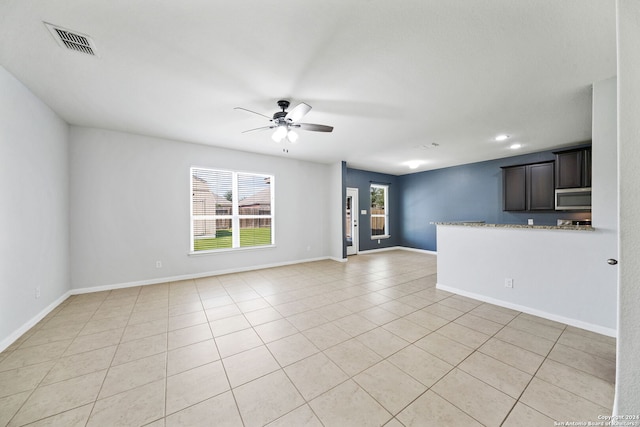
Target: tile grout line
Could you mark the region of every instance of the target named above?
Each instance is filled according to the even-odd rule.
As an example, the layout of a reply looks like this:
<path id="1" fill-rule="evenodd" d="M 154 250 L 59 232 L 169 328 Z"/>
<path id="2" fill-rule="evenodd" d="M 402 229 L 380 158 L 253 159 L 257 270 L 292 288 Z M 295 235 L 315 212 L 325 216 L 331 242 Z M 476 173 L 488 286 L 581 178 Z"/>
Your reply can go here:
<path id="1" fill-rule="evenodd" d="M 291 383 L 300 395 L 302 396 L 299 389 L 291 379 L 282 365 L 277 360 L 268 346 L 266 342 L 264 342 L 263 338 L 254 330 L 263 343 L 263 344 L 267 349 L 271 355 L 276 361 L 280 367 L 280 369 Z M 355 376 L 349 376 L 349 375 L 345 373 L 347 377 L 347 379 L 334 386 L 328 390 L 322 393 L 321 395 L 324 394 L 334 389 L 340 385 L 350 380 L 354 381 L 354 382 L 359 388 L 363 388 L 353 379 Z M 316 417 L 322 423 L 321 419 L 318 416 L 310 405 L 309 405 L 310 401 L 307 401 L 303 396 L 303 400 L 306 402 L 304 404 L 299 406 L 284 414 L 277 418 L 280 418 L 300 407 L 306 405 L 308 405 L 309 407 Z M 310 355 L 305 358 L 304 358 L 299 361 L 293 362 L 296 363 L 314 356 L 315 355 L 316 355 L 320 353 L 315 353 L 312 355 Z M 310 312 L 314 310 L 310 308 L 310 309 L 301 312 L 292 315 L 299 314 Z M 385 407 L 372 396 L 371 396 L 374 401 L 384 408 Z M 273 371 L 255 379 L 261 378 L 272 373 L 277 371 Z M 304 335 L 300 329 L 294 326 L 294 328 L 296 328 L 300 334 Z M 319 349 L 314 345 L 319 352 L 324 354 L 324 351 Z M 327 304 L 322 306 L 330 305 L 336 303 L 340 303 L 340 301 L 336 302 Z M 383 325 L 376 325 L 375 329 L 380 327 Z M 370 331 L 366 331 L 361 334 L 357 335 L 359 336 L 365 333 L 369 332 Z M 356 336 L 349 338 L 351 339 L 355 339 L 358 337 Z M 287 320 L 287 316 L 283 316 L 283 319 Z M 256 380 L 254 379 L 244 384 L 248 384 L 250 382 Z M 306 297 L 304 298 L 300 298 L 298 301 L 305 299 Z M 252 328 L 254 328 L 254 325 L 249 322 L 250 323 Z M 369 394 L 365 389 L 362 390 Z M 378 305 L 377 304 L 372 307 L 377 307 Z M 333 323 L 332 321 L 328 321 L 328 323 Z M 335 344 L 337 345 L 331 346 L 334 347 L 340 344 Z M 338 369 L 342 370 L 338 365 Z M 314 398 L 314 399 L 320 396 L 320 395 L 315 397 Z M 390 415 L 392 415 L 392 419 L 394 418 L 393 414 Z M 356 312 L 355 312 L 351 314 L 356 314 Z M 350 316 L 348 315 L 346 316 L 342 316 L 345 317 Z M 284 337 L 280 339 L 283 339 L 287 337 Z M 325 357 L 329 357 L 327 356 L 325 355 Z M 282 315 L 282 313 L 279 314 Z M 330 357 L 329 360 L 331 360 Z"/>
<path id="2" fill-rule="evenodd" d="M 204 309 L 204 303 L 202 300 L 200 291 L 197 286 L 197 281 L 196 284 L 196 288 L 204 311 L 208 321 L 207 322 L 212 338 L 216 346 L 216 350 L 220 358 L 220 362 L 222 366 L 229 389 L 233 398 L 236 410 L 241 421 L 244 427 L 246 424 L 239 407 L 237 399 L 234 392 L 234 388 L 232 387 L 228 372 L 221 354 L 220 353 L 213 330 L 211 324 L 206 313 L 206 309 Z M 226 295 L 233 301 L 233 300 L 227 290 L 221 282 L 220 286 L 221 285 L 224 290 Z M 232 303 L 237 306 L 235 302 Z"/>
<path id="3" fill-rule="evenodd" d="M 544 364 L 548 357 L 551 352 L 557 343 L 566 328 L 566 324 L 556 339 L 554 343 L 548 351 L 547 354 L 527 383 L 520 394 L 516 400 L 516 402 L 506 415 L 500 425 L 504 424 L 515 407 L 520 401 L 522 397 L 529 387 L 533 381 L 539 371 Z M 540 411 L 535 408 L 531 408 L 552 419 L 554 419 L 550 416 Z M 527 405 L 526 404 L 522 402 L 523 405 Z"/>
<path id="4" fill-rule="evenodd" d="M 89 319 L 85 321 L 83 328 L 79 330 L 69 342 L 69 343 L 56 359 L 55 358 L 52 366 L 38 383 L 33 389 L 30 394 L 13 416 L 9 421 L 10 423 L 39 388 L 44 380 L 60 361 L 64 356 L 66 352 L 73 343 L 76 338 L 77 338 L 84 327 L 97 311 L 104 301 L 104 298 L 102 302 L 93 312 L 92 315 Z M 73 300 L 71 295 L 68 299 L 63 302 L 64 305 L 60 308 L 52 318 L 59 314 L 62 310 L 71 304 L 77 298 L 73 298 Z M 84 405 L 80 405 L 80 406 L 68 409 L 46 417 L 36 419 L 31 421 L 32 422 L 38 421 L 58 415 L 58 414 L 70 411 Z M 42 325 L 36 331 L 42 330 L 42 327 L 53 319 L 50 319 Z M 62 382 L 76 377 L 72 377 L 65 380 L 57 381 Z M 23 341 L 16 350 L 22 347 Z M 51 383 L 56 384 L 57 382 Z M 44 345 L 49 343 L 44 343 Z M 105 297 L 106 300 L 106 294 Z"/>
<path id="5" fill-rule="evenodd" d="M 431 389 L 438 383 L 447 375 L 455 369 L 460 369 L 459 366 L 461 364 L 467 359 L 480 350 L 480 346 L 472 350 L 470 354 L 463 359 L 456 365 L 447 373 L 443 375 L 440 379 L 414 400 L 414 401 Z M 505 417 L 501 423 L 502 425 L 512 411 L 520 400 L 520 398 L 526 390 L 528 386 L 535 376 L 536 374 L 532 374 L 531 378 L 521 393 L 519 397 L 515 399 L 515 403 L 514 404 L 505 416 Z M 512 320 L 505 324 L 498 330 L 486 340 L 481 345 L 481 346 L 492 338 L 495 338 L 501 341 L 499 338 L 495 337 L 499 332 L 508 326 L 514 320 L 519 317 L 522 312 L 518 312 L 518 313 Z M 437 332 L 438 330 L 443 328 L 463 316 L 470 313 L 476 308 L 484 304 L 479 304 L 479 305 L 459 316 L 432 332 L 433 333 Z M 498 389 L 492 385 L 487 383 L 483 380 L 474 376 L 473 374 L 470 374 L 463 370 L 462 371 L 471 376 L 475 378 L 488 386 L 493 388 L 498 391 L 513 399 L 513 397 L 507 394 L 503 391 Z M 436 394 L 469 416 L 474 419 L 476 419 L 472 415 L 468 413 L 461 408 L 460 408 L 452 402 L 451 402 L 443 396 L 436 392 L 431 390 Z M 496 359 L 490 355 L 486 355 L 486 356 L 505 364 L 505 365 L 510 366 L 516 369 L 520 370 L 520 369 L 500 360 Z M 536 373 L 540 368 L 546 359 L 546 355 L 545 358 L 538 368 L 536 369 Z M 562 334 L 562 332 L 555 341 L 557 342 Z M 412 402 L 403 409 L 403 410 L 407 408 Z M 550 353 L 553 347 L 547 352 Z M 454 296 L 450 296 L 446 298 L 451 298 Z M 477 418 L 476 421 L 481 422 Z M 566 327 L 563 328 L 563 332 Z M 459 326 L 464 326 L 463 324 Z M 454 341 L 458 342 L 455 339 Z M 516 346 L 520 348 L 522 347 Z M 436 357 L 438 356 L 433 355 Z M 527 374 L 529 373 L 524 372 Z M 488 320 L 490 319 L 485 319 Z M 475 331 L 478 332 L 480 331 Z M 522 349 L 525 350 L 527 349 Z"/>
<path id="6" fill-rule="evenodd" d="M 57 364 L 71 344 L 77 335 L 69 341 L 69 343 L 57 358 L 40 362 L 32 365 L 27 365 L 19 367 L 13 369 L 19 369 L 28 366 L 32 366 L 50 361 L 54 362 L 52 366 L 33 389 L 30 394 L 20 407 L 18 411 L 14 415 L 14 417 L 40 386 L 44 380 L 49 374 Z M 30 334 L 32 335 L 28 337 L 22 342 L 13 350 L 10 352 L 12 353 L 17 350 L 22 348 L 22 345 L 34 334 Z M 65 300 L 61 306 L 63 306 L 58 312 L 62 309 L 69 304 L 70 297 Z M 34 333 L 41 330 L 51 319 L 50 319 L 34 331 Z M 39 345 L 45 345 L 50 343 L 44 343 Z M 14 418 L 12 417 L 9 422 Z M 6 372 L 13 370 L 12 369 Z"/>
<path id="7" fill-rule="evenodd" d="M 559 342 L 562 336 L 566 330 L 566 325 L 552 347 L 543 361 L 540 365 L 534 376 L 535 379 L 537 374 L 547 360 L 549 360 L 553 362 L 579 371 L 585 374 L 602 380 L 602 378 L 597 377 L 587 372 L 577 368 L 555 360 L 548 357 L 557 345 L 566 345 Z M 603 407 L 603 405 L 590 399 L 577 394 L 570 390 L 560 385 L 551 383 L 546 380 L 541 378 L 537 378 L 537 379 L 553 386 L 561 389 L 581 399 L 585 400 L 601 407 Z M 572 348 L 574 347 L 566 346 L 576 350 L 583 351 L 583 350 Z M 595 356 L 591 354 L 587 353 L 593 356 Z"/>
<path id="8" fill-rule="evenodd" d="M 439 383 L 448 375 L 456 369 L 460 369 L 457 367 L 462 363 L 478 350 L 479 350 L 479 347 L 475 349 L 472 349 L 473 351 L 450 369 L 447 373 L 443 374 L 442 376 L 415 399 L 403 408 L 398 414 L 406 409 L 423 395 L 430 391 L 438 396 L 462 412 L 482 425 L 482 422 L 440 394 L 436 392 L 433 388 L 435 386 Z M 436 333 L 440 329 L 453 322 L 463 316 L 470 313 L 473 309 L 472 309 L 450 321 L 446 324 L 442 326 L 431 333 Z M 505 324 L 485 341 L 484 340 L 483 344 L 492 338 L 503 329 L 508 325 Z M 474 377 L 474 378 L 504 394 L 505 393 L 480 379 Z M 450 363 L 441 359 L 437 356 L 433 355 L 435 357 L 437 357 L 447 363 L 450 364 Z M 451 340 L 456 342 L 456 340 Z M 451 296 L 447 298 L 451 298 Z"/>
<path id="9" fill-rule="evenodd" d="M 123 337 L 132 315 L 136 304 L 140 296 L 141 290 L 140 286 L 135 300 L 132 306 L 129 314 L 129 318 L 127 319 L 127 323 L 123 329 L 118 342 L 110 363 L 106 370 L 105 375 L 103 379 L 100 387 L 93 402 L 93 404 L 90 412 L 85 423 L 85 427 L 88 425 L 94 413 L 95 407 L 104 386 L 107 377 L 111 369 L 114 360 L 117 353 Z M 114 291 L 110 290 L 106 297 L 108 297 Z"/>
<path id="10" fill-rule="evenodd" d="M 274 360 L 275 360 L 279 367 L 279 370 L 283 373 L 299 395 L 303 398 L 304 403 L 279 416 L 275 419 L 268 422 L 269 423 L 273 422 L 281 418 L 299 408 L 307 404 L 314 415 L 319 420 L 321 419 L 315 413 L 304 397 L 298 388 L 286 372 L 284 368 L 277 359 L 260 334 L 255 329 L 255 327 L 260 325 L 254 325 L 247 319 L 244 311 L 240 310 L 243 316 L 250 326 L 250 328 L 258 337 L 262 343 L 262 347 L 263 345 Z M 264 377 L 278 371 L 276 370 L 265 374 L 249 381 L 245 383 L 241 384 L 236 387 L 240 387 L 251 382 Z M 277 311 L 277 309 L 271 305 L 270 301 L 267 301 L 270 307 Z M 234 400 L 236 400 L 236 404 L 239 411 L 239 406 L 235 397 L 235 392 L 234 395 Z M 302 335 L 301 331 L 298 330 L 297 334 L 298 333 Z M 282 319 L 287 319 L 283 315 Z M 271 322 L 266 322 L 262 324 L 270 323 Z M 278 312 L 281 316 L 282 316 L 282 313 Z M 291 325 L 296 329 L 295 325 Z M 234 387 L 231 387 L 233 392 Z M 287 337 L 283 337 L 282 340 Z M 312 357 L 311 355 L 307 357 Z M 242 418 L 242 414 L 240 413 L 240 414 Z M 250 349 L 245 351 L 252 350 Z M 226 367 L 225 370 L 226 373 Z M 243 421 L 244 424 L 244 418 Z M 271 341 L 274 342 L 276 341 Z M 258 347 L 253 347 L 256 348 Z M 236 353 L 239 354 L 241 353 Z M 318 353 L 313 353 L 316 354 Z M 231 357 L 233 356 L 228 356 Z"/>
<path id="11" fill-rule="evenodd" d="M 358 388 L 365 392 L 368 396 L 388 413 L 391 415 L 391 419 L 386 421 L 385 420 L 385 424 L 394 419 L 396 419 L 396 416 L 401 412 L 408 406 L 416 400 L 430 389 L 429 387 L 422 393 L 413 400 L 406 406 L 401 409 L 397 414 L 394 414 L 387 409 L 380 401 L 373 396 L 355 380 L 355 377 L 363 372 L 364 372 L 372 367 L 377 365 L 385 361 L 390 357 L 408 347 L 414 343 L 408 341 L 401 337 L 397 337 L 408 343 L 407 345 L 386 357 L 382 356 L 378 354 L 383 359 L 375 363 L 371 366 L 364 369 L 358 372 L 351 376 L 347 373 L 338 365 L 327 355 L 325 353 L 325 357 L 326 357 L 344 373 L 347 375 L 347 379 L 335 385 L 329 389 L 317 396 L 315 396 L 313 400 L 321 396 L 330 392 L 346 382 L 351 381 L 355 383 Z M 348 340 L 342 342 L 346 342 L 353 339 L 357 339 L 358 337 L 363 335 L 371 331 L 376 329 L 381 328 L 386 324 L 390 323 L 391 321 L 378 325 L 376 323 L 376 327 L 370 330 L 361 333 L 355 336 L 351 336 Z M 380 308 L 379 305 L 381 304 L 374 304 L 373 306 L 353 313 L 356 314 L 374 307 Z M 323 353 L 328 349 L 336 347 L 343 343 L 339 343 L 320 351 Z M 406 374 L 419 383 L 422 384 L 422 383 L 409 374 Z M 313 412 L 313 409 L 309 403 L 311 401 L 307 401 Z M 391 362 L 386 362 L 391 364 L 392 366 L 396 366 Z M 391 301 L 396 301 L 398 298 L 390 300 Z M 316 418 L 321 419 L 317 415 L 316 413 Z M 371 293 L 376 293 L 379 291 L 375 291 Z M 369 348 L 366 344 L 362 343 L 364 345 Z M 328 323 L 332 323 L 335 321 L 331 321 Z M 375 353 L 375 350 L 371 349 L 374 353 Z M 415 311 L 421 310 L 420 308 Z M 312 357 L 311 355 L 306 358 Z M 401 316 L 397 319 L 402 318 Z M 399 286 L 398 284 L 394 286 Z M 389 332 L 393 334 L 390 330 Z M 403 372 L 400 368 L 398 368 Z"/>

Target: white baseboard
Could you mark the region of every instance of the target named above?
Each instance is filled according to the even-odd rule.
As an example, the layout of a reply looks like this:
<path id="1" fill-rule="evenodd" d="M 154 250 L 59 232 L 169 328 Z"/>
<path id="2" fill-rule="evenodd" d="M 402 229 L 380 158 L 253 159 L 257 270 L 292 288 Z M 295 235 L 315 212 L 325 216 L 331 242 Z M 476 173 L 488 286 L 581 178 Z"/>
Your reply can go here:
<path id="1" fill-rule="evenodd" d="M 12 344 L 25 333 L 40 321 L 64 301 L 71 295 L 71 291 L 66 291 L 63 295 L 53 302 L 46 307 L 35 316 L 25 323 L 11 334 L 5 338 L 0 342 L 0 352 L 4 351 L 7 348 Z"/>
<path id="2" fill-rule="evenodd" d="M 397 250 L 401 250 L 421 253 L 433 255 L 437 255 L 437 252 L 433 251 L 426 250 L 406 247 L 400 246 L 395 246 L 391 247 L 381 248 L 377 249 L 361 250 L 357 253 L 368 254 L 373 253 L 390 251 Z"/>
<path id="3" fill-rule="evenodd" d="M 229 269 L 173 276 L 131 282 L 73 289 L 70 291 L 72 295 L 96 292 L 142 286 L 186 280 L 196 279 L 206 277 L 237 273 L 285 266 L 330 259 L 336 261 L 344 262 L 342 260 L 329 257 L 316 257 L 307 259 L 259 265 Z"/>
<path id="4" fill-rule="evenodd" d="M 420 253 L 433 255 L 437 255 L 437 251 L 433 251 L 421 249 L 406 247 L 398 247 L 398 249 L 407 251 Z"/>
<path id="5" fill-rule="evenodd" d="M 600 334 L 612 337 L 617 337 L 617 330 L 585 322 L 579 320 L 558 315 L 529 307 L 516 304 L 479 294 L 474 293 L 437 283 L 435 288 L 442 290 L 492 304 L 533 315 L 579 328 Z"/>

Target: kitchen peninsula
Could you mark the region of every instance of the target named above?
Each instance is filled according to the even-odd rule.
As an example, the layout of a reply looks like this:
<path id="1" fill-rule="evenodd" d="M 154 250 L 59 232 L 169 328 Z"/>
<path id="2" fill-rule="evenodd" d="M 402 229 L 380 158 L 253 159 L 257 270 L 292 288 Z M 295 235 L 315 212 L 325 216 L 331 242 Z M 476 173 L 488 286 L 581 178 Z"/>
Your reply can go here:
<path id="1" fill-rule="evenodd" d="M 611 279 L 611 271 L 604 267 L 608 256 L 605 249 L 598 242 L 608 231 L 586 226 L 562 226 L 506 224 L 486 224 L 479 222 L 456 222 L 452 223 L 437 223 L 438 261 L 438 273 L 437 288 L 607 335 L 614 336 L 616 327 L 615 304 L 611 297 L 616 293 L 616 281 Z"/>

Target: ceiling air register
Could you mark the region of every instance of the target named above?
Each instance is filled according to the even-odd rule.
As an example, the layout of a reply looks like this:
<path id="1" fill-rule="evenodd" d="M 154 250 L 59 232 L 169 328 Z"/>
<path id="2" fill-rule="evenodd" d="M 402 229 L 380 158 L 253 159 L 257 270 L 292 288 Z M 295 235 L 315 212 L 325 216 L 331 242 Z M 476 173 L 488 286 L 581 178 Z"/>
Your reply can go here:
<path id="1" fill-rule="evenodd" d="M 61 47 L 78 52 L 84 53 L 93 56 L 97 56 L 94 42 L 89 36 L 75 31 L 70 30 L 45 22 L 44 23 L 56 41 Z"/>

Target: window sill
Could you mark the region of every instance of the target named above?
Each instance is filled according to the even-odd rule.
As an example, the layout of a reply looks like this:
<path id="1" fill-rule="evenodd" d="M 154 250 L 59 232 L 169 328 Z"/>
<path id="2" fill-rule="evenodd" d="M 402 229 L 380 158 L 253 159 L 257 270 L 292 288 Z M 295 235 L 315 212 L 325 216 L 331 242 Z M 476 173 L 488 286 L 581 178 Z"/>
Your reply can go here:
<path id="1" fill-rule="evenodd" d="M 208 255 L 222 253 L 244 252 L 262 250 L 270 248 L 274 248 L 277 246 L 274 244 L 272 245 L 268 245 L 247 247 L 235 248 L 216 249 L 212 250 L 192 251 L 188 251 L 188 256 L 193 256 Z"/>
<path id="2" fill-rule="evenodd" d="M 371 240 L 387 239 L 391 237 L 391 235 L 381 235 L 377 236 L 371 236 Z"/>

